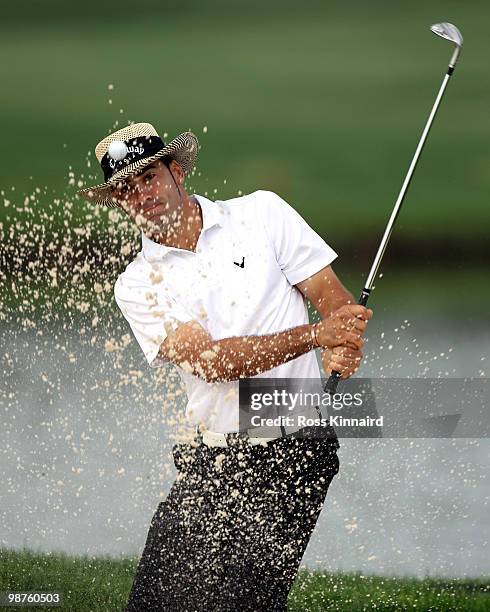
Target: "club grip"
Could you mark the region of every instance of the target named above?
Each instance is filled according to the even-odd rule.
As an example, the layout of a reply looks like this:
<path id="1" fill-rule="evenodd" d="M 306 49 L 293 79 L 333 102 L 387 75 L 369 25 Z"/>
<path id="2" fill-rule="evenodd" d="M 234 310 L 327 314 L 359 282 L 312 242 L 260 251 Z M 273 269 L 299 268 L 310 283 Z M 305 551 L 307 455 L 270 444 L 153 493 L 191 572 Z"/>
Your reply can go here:
<path id="1" fill-rule="evenodd" d="M 324 392 L 332 395 L 336 393 L 337 387 L 339 382 L 341 378 L 341 374 L 333 370 L 324 387 Z M 370 295 L 371 289 L 364 288 L 358 301 L 358 305 L 366 306 Z"/>

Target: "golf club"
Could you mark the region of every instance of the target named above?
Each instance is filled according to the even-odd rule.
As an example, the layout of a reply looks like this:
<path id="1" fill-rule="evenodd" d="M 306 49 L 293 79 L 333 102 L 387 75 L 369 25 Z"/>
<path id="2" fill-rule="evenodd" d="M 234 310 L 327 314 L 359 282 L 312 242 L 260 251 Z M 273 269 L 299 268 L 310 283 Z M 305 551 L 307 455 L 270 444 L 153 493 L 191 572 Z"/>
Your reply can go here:
<path id="1" fill-rule="evenodd" d="M 431 26 L 431 32 L 453 43 L 455 47 L 448 68 L 425 126 L 406 176 L 392 212 L 364 287 L 358 301 L 359 305 L 365 306 L 368 301 L 381 261 L 403 202 L 420 155 L 449 80 L 453 72 L 461 51 L 463 43 L 463 38 L 457 27 L 450 23 L 439 23 Z M 341 374 L 334 370 L 325 384 L 324 391 L 331 394 L 335 394 Z"/>

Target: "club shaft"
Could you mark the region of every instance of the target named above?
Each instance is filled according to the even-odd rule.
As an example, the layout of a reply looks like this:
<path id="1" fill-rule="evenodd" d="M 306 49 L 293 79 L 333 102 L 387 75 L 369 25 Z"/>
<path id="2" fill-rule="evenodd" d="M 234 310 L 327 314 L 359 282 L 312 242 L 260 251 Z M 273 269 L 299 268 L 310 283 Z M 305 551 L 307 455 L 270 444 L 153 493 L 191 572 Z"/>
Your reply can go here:
<path id="1" fill-rule="evenodd" d="M 450 77 L 450 71 L 445 76 L 427 121 L 417 147 L 406 176 L 388 222 L 382 239 L 365 284 L 366 289 L 371 290 L 373 286 L 383 256 L 394 226 L 402 205 L 420 156 L 428 135 Z"/>
<path id="2" fill-rule="evenodd" d="M 406 176 L 388 222 L 363 290 L 357 304 L 366 306 L 385 251 L 393 229 L 396 220 L 402 205 L 423 148 L 444 93 L 448 82 L 455 67 L 450 65 L 441 85 L 418 144 Z M 334 370 L 325 384 L 324 391 L 331 394 L 335 394 L 341 375 Z"/>

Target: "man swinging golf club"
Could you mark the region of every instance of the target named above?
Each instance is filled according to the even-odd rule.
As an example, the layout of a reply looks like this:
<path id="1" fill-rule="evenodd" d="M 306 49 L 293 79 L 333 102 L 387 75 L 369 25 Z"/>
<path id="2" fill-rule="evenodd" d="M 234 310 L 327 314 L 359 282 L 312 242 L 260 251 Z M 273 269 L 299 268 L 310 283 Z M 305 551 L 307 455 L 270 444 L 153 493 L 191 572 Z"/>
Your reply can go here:
<path id="1" fill-rule="evenodd" d="M 186 421 L 195 428 L 195 439 L 174 445 L 173 456 L 178 475 L 167 496 L 154 514 L 129 598 L 126 611 L 263 610 L 286 610 L 287 598 L 332 479 L 338 471 L 337 437 L 327 426 L 322 436 L 309 437 L 309 429 L 278 430 L 277 436 L 265 438 L 257 431 L 240 431 L 238 419 L 238 380 L 243 377 L 296 378 L 320 378 L 314 348 L 321 348 L 324 368 L 347 379 L 360 366 L 363 333 L 373 312 L 357 304 L 330 267 L 337 254 L 315 233 L 295 210 L 274 192 L 260 191 L 230 200 L 213 202 L 203 196 L 187 194 L 183 182 L 194 166 L 198 150 L 197 136 L 187 131 L 165 145 L 151 124 L 137 122 L 104 138 L 94 150 L 104 172 L 104 183 L 79 192 L 92 202 L 122 209 L 141 229 L 142 249 L 115 282 L 115 299 L 152 368 L 170 362 L 177 366 L 187 391 Z M 315 305 L 323 320 L 309 324 L 305 297 Z"/>

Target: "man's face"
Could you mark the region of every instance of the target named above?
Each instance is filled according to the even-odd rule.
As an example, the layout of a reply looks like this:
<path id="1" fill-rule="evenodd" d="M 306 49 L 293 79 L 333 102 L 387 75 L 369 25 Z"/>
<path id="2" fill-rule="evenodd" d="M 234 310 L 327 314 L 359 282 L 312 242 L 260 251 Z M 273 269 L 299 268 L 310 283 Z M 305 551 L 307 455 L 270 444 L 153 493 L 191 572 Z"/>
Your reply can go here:
<path id="1" fill-rule="evenodd" d="M 177 162 L 172 161 L 169 169 L 161 160 L 157 160 L 135 175 L 124 180 L 111 188 L 112 197 L 117 198 L 119 206 L 139 225 L 151 233 L 167 233 L 179 224 L 182 211 L 182 202 L 176 183 L 183 194 L 182 185 L 184 174 L 182 169 Z"/>

